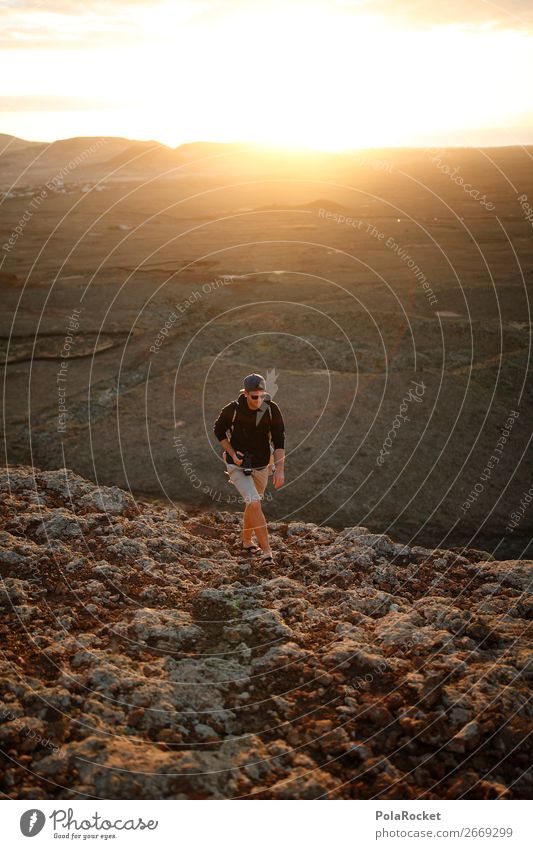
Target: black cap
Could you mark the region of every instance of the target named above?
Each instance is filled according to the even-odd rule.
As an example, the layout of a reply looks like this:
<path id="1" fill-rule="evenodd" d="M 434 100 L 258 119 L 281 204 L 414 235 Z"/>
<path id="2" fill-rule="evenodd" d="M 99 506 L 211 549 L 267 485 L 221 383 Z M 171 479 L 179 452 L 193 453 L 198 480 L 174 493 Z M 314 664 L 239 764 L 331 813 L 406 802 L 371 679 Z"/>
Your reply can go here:
<path id="1" fill-rule="evenodd" d="M 266 384 L 265 380 L 261 375 L 253 373 L 245 377 L 243 382 L 243 386 L 246 391 L 252 391 L 258 389 L 266 390 Z"/>

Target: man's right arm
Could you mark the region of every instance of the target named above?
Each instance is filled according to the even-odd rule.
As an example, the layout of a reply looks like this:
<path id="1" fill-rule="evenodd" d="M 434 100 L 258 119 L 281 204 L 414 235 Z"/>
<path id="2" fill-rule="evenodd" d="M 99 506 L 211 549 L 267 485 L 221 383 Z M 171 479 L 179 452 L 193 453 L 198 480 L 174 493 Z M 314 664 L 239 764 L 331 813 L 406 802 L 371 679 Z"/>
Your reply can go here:
<path id="1" fill-rule="evenodd" d="M 213 430 L 220 444 L 237 465 L 242 464 L 242 459 L 237 456 L 226 435 L 226 432 L 230 426 L 231 422 L 230 416 L 231 406 L 230 404 L 222 409 L 214 425 Z"/>
<path id="2" fill-rule="evenodd" d="M 230 444 L 227 438 L 223 438 L 225 439 L 219 440 L 221 445 L 226 452 L 231 456 L 233 460 L 236 465 L 240 465 L 243 461 L 242 457 L 238 457 L 236 453 Z"/>

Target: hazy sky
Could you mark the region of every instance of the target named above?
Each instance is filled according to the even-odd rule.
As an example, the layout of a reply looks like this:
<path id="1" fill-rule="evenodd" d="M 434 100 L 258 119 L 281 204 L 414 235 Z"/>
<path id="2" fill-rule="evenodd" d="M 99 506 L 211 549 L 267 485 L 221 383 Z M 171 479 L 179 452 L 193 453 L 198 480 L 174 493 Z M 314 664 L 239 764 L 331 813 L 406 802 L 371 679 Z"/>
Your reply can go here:
<path id="1" fill-rule="evenodd" d="M 237 0 L 152 0 L 45 0 L 0 0 L 0 132 L 43 141 L 82 135 L 115 135 L 158 140 L 173 146 L 193 140 L 244 140 L 332 149 L 413 144 L 496 144 L 533 143 L 533 0 L 446 0 L 308 0 L 304 2 Z"/>

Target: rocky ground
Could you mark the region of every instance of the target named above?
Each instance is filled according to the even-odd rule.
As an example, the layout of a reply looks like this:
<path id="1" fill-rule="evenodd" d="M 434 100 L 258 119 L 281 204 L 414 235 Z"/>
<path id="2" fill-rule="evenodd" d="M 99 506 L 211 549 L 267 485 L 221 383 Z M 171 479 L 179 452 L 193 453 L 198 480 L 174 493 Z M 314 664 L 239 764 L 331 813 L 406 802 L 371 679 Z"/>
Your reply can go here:
<path id="1" fill-rule="evenodd" d="M 504 799 L 530 798 L 533 790 L 527 736 L 532 717 L 527 629 L 531 614 L 531 561 L 495 561 L 486 552 L 434 550 L 400 545 L 361 526 L 341 530 L 296 522 L 272 524 L 276 566 L 262 570 L 239 551 L 240 513 L 207 514 L 138 502 L 119 488 L 98 487 L 67 470 L 43 471 L 21 466 L 1 469 L 0 596 L 1 609 L 0 789 L 11 798 L 227 798 Z"/>

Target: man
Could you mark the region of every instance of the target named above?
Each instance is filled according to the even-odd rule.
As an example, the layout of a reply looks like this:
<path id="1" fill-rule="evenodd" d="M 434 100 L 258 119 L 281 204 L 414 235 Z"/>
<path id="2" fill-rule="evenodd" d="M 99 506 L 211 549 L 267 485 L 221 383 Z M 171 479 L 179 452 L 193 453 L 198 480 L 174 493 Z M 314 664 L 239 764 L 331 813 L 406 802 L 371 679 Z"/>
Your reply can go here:
<path id="1" fill-rule="evenodd" d="M 274 563 L 266 523 L 261 504 L 272 465 L 270 442 L 274 448 L 274 460 L 273 483 L 276 490 L 284 484 L 284 422 L 279 406 L 267 396 L 265 379 L 256 373 L 245 376 L 239 399 L 223 407 L 212 429 L 224 450 L 224 458 L 230 482 L 236 486 L 245 503 L 243 522 L 242 545 L 245 553 L 256 553 L 262 550 L 261 563 Z M 253 542 L 252 537 L 254 530 L 260 549 Z M 246 474 L 244 469 L 251 469 L 251 474 Z"/>

